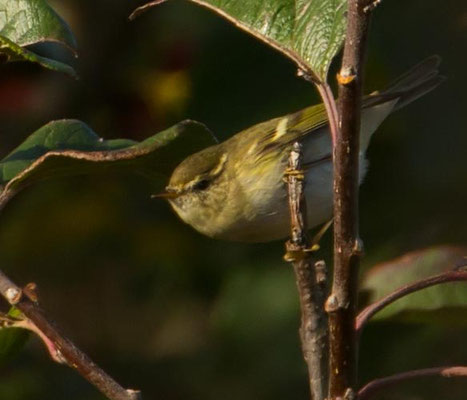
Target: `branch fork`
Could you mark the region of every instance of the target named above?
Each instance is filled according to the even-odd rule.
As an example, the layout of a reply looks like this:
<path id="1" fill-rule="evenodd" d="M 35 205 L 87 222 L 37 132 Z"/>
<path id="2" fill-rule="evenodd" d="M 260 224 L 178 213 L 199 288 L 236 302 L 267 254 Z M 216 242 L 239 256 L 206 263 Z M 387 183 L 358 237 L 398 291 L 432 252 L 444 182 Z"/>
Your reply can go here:
<path id="1" fill-rule="evenodd" d="M 27 329 L 37 334 L 45 344 L 53 360 L 59 363 L 65 363 L 74 369 L 87 380 L 111 400 L 141 400 L 140 392 L 130 389 L 125 389 L 120 385 L 104 371 L 100 368 L 68 339 L 58 332 L 54 325 L 48 320 L 43 311 L 38 304 L 38 298 L 35 284 L 28 284 L 23 290 L 12 281 L 0 270 L 0 293 L 10 305 L 15 307 L 23 313 L 24 318 L 13 318 L 4 315 L 0 317 L 6 324 L 11 324 L 10 327 L 15 327 Z"/>

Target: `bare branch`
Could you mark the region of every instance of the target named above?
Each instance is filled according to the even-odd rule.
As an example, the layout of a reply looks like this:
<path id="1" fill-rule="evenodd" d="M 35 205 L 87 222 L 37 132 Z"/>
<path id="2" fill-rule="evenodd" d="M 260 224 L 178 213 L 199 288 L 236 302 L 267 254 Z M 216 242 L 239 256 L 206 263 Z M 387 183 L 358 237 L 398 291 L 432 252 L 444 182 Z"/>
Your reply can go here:
<path id="1" fill-rule="evenodd" d="M 289 159 L 289 167 L 286 173 L 288 187 L 289 203 L 291 218 L 291 238 L 286 244 L 286 252 L 285 259 L 293 264 L 299 295 L 301 311 L 301 321 L 300 334 L 303 355 L 308 367 L 309 381 L 312 400 L 324 400 L 327 394 L 328 374 L 328 338 L 327 317 L 324 311 L 324 304 L 326 297 L 326 267 L 323 261 L 314 262 L 309 251 L 309 242 L 307 237 L 306 218 L 306 201 L 304 195 L 304 174 L 301 170 L 301 144 L 297 142 L 293 146 Z"/>
<path id="2" fill-rule="evenodd" d="M 355 328 L 357 335 L 360 335 L 363 328 L 369 320 L 378 312 L 402 297 L 429 287 L 445 283 L 459 281 L 467 281 L 467 271 L 449 271 L 444 273 L 427 278 L 407 285 L 400 288 L 380 299 L 374 303 L 368 306 L 360 312 L 356 319 Z"/>
<path id="3" fill-rule="evenodd" d="M 348 0 L 347 29 L 342 64 L 338 77 L 339 89 L 338 111 L 339 121 L 336 139 L 333 144 L 334 200 L 334 267 L 332 291 L 326 303 L 326 309 L 329 314 L 330 346 L 330 371 L 329 398 L 333 400 L 339 398 L 352 398 L 356 384 L 357 368 L 357 343 L 354 328 L 354 319 L 356 311 L 359 261 L 363 247 L 358 234 L 358 186 L 359 164 L 359 141 L 363 72 L 363 62 L 365 57 L 366 43 L 370 14 L 365 12 L 366 1 L 358 0 Z"/>
<path id="4" fill-rule="evenodd" d="M 453 366 L 449 367 L 437 367 L 417 370 L 409 371 L 378 379 L 371 381 L 359 390 L 357 400 L 367 400 L 369 399 L 378 392 L 386 388 L 407 380 L 422 377 L 437 376 L 449 378 L 454 377 L 467 377 L 467 366 Z"/>
<path id="5" fill-rule="evenodd" d="M 69 340 L 59 333 L 52 323 L 48 321 L 38 304 L 35 295 L 29 290 L 23 290 L 15 284 L 0 270 L 0 294 L 7 300 L 10 305 L 14 306 L 20 310 L 28 320 L 23 327 L 32 330 L 37 333 L 39 332 L 53 358 L 57 361 L 64 362 L 69 366 L 75 370 L 111 400 L 141 400 L 140 391 L 123 388 L 112 378 L 92 361 Z"/>

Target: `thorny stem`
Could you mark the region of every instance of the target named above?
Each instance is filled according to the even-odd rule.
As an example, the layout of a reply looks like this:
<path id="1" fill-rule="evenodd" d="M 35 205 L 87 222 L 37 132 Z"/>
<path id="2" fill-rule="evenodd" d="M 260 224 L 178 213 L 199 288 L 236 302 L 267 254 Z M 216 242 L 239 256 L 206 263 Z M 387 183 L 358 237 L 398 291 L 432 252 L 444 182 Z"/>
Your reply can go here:
<path id="1" fill-rule="evenodd" d="M 64 361 L 86 379 L 111 400 L 140 400 L 141 398 L 139 391 L 124 388 L 120 385 L 104 371 L 91 360 L 68 339 L 59 333 L 52 323 L 48 321 L 42 310 L 38 305 L 35 298 L 24 291 L 15 284 L 0 270 L 0 294 L 7 300 L 9 304 L 19 309 L 24 315 L 43 335 L 48 341 L 46 343 L 52 355 L 52 348 L 55 348 L 55 359 Z"/>
<path id="2" fill-rule="evenodd" d="M 380 299 L 374 303 L 368 306 L 360 312 L 356 319 L 355 328 L 358 337 L 359 336 L 367 322 L 378 312 L 390 304 L 403 297 L 414 292 L 436 285 L 450 282 L 461 281 L 467 281 L 467 271 L 457 271 L 450 271 L 421 280 L 399 288 L 393 292 Z"/>
<path id="3" fill-rule="evenodd" d="M 308 248 L 309 244 L 306 225 L 306 202 L 304 194 L 304 177 L 301 168 L 301 143 L 295 142 L 289 157 L 289 167 L 286 172 L 291 220 L 291 238 L 286 244 L 287 251 L 285 259 L 293 264 L 299 295 L 301 311 L 301 320 L 300 335 L 303 353 L 308 369 L 309 381 L 312 400 L 324 400 L 327 394 L 328 374 L 328 324 L 327 317 L 324 311 L 324 304 L 326 297 L 326 276 L 325 265 L 323 261 L 314 262 Z"/>
<path id="4" fill-rule="evenodd" d="M 467 366 L 453 366 L 449 367 L 438 367 L 416 370 L 399 373 L 394 375 L 374 380 L 365 385 L 364 387 L 359 390 L 357 400 L 368 400 L 375 394 L 383 389 L 403 381 L 421 377 L 438 376 L 450 378 L 453 377 L 467 377 Z"/>
<path id="5" fill-rule="evenodd" d="M 339 127 L 333 149 L 334 191 L 334 268 L 332 289 L 331 294 L 326 303 L 326 308 L 329 314 L 330 344 L 330 369 L 329 398 L 333 400 L 339 398 L 352 398 L 356 386 L 357 372 L 357 344 L 354 328 L 354 320 L 356 312 L 359 259 L 363 250 L 358 234 L 358 186 L 359 164 L 359 140 L 361 105 L 361 92 L 363 77 L 363 65 L 370 14 L 364 11 L 365 2 L 359 0 L 348 0 L 347 30 L 341 70 L 338 75 L 339 91 L 338 111 L 339 119 Z"/>

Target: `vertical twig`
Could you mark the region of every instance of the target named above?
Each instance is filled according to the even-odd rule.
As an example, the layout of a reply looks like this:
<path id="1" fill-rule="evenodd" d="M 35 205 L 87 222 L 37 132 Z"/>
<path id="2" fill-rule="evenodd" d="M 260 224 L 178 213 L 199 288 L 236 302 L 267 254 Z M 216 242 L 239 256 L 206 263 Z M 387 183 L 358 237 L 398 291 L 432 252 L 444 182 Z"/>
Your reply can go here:
<path id="1" fill-rule="evenodd" d="M 308 244 L 306 222 L 306 203 L 304 195 L 304 176 L 301 170 L 301 143 L 295 142 L 289 157 L 289 167 L 286 172 L 288 188 L 289 204 L 291 219 L 291 238 L 286 244 L 287 251 L 285 259 L 293 264 L 299 295 L 301 311 L 301 320 L 300 335 L 303 353 L 308 369 L 310 387 L 312 400 L 324 400 L 327 394 L 328 376 L 328 338 L 327 317 L 323 307 L 326 297 L 326 278 L 325 265 L 323 261 L 314 262 L 308 249 Z"/>
<path id="2" fill-rule="evenodd" d="M 50 342 L 49 346 L 55 348 L 56 356 L 55 360 L 62 359 L 99 390 L 110 400 L 140 400 L 141 398 L 139 391 L 124 388 L 120 385 L 91 360 L 68 339 L 59 333 L 52 323 L 50 323 L 36 302 L 29 298 L 30 294 L 28 295 L 15 284 L 0 270 L 0 293 L 9 303 L 19 309 L 42 333 Z"/>
<path id="3" fill-rule="evenodd" d="M 357 302 L 357 285 L 359 261 L 362 250 L 362 245 L 358 236 L 358 188 L 359 160 L 359 139 L 361 104 L 361 91 L 363 76 L 363 63 L 366 45 L 366 39 L 370 15 L 364 11 L 366 3 L 360 0 L 348 0 L 347 29 L 342 65 L 338 78 L 339 88 L 339 99 L 338 104 L 339 126 L 333 148 L 334 190 L 334 268 L 332 290 L 325 306 L 329 314 L 330 344 L 330 372 L 329 395 L 330 399 L 355 397 L 357 355 L 357 342 L 355 336 L 354 324 Z"/>

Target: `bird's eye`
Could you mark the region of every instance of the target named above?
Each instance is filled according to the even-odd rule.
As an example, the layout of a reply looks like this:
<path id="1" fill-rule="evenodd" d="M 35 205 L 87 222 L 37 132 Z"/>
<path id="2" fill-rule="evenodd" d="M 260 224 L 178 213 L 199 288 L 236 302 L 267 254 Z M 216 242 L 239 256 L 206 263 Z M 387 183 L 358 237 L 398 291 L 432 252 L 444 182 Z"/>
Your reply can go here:
<path id="1" fill-rule="evenodd" d="M 197 190 L 204 190 L 208 188 L 210 184 L 210 181 L 207 179 L 203 179 L 199 181 L 194 185 L 194 189 Z"/>

